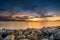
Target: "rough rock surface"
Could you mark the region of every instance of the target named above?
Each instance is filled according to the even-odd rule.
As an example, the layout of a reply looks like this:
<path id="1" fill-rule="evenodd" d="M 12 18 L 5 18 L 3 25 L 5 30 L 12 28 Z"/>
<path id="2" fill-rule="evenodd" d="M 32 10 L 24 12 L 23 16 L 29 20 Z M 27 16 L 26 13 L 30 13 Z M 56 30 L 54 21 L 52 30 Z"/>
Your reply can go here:
<path id="1" fill-rule="evenodd" d="M 4 29 L 0 29 L 0 40 L 54 40 L 59 39 L 60 40 L 60 27 L 45 27 L 41 29 L 32 29 L 34 28 L 30 29 L 28 28 L 24 30 L 25 29 L 14 30 L 8 29 L 10 30 Z"/>

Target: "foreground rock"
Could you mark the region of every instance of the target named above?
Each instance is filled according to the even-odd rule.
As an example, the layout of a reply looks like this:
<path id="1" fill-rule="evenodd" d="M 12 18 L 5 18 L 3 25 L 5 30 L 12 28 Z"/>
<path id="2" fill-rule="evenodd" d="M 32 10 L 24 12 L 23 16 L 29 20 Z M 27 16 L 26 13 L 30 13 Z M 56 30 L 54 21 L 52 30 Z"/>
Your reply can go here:
<path id="1" fill-rule="evenodd" d="M 60 39 L 60 32 L 58 32 L 54 35 L 54 39 Z"/>
<path id="2" fill-rule="evenodd" d="M 46 27 L 48 28 L 45 27 L 41 29 L 32 29 L 34 28 L 30 29 L 29 28 L 24 30 L 22 29 L 17 30 L 5 29 L 1 29 L 0 32 L 0 40 L 60 40 L 60 27 Z"/>
<path id="3" fill-rule="evenodd" d="M 10 35 L 6 36 L 3 40 L 15 40 L 14 37 L 14 35 Z"/>

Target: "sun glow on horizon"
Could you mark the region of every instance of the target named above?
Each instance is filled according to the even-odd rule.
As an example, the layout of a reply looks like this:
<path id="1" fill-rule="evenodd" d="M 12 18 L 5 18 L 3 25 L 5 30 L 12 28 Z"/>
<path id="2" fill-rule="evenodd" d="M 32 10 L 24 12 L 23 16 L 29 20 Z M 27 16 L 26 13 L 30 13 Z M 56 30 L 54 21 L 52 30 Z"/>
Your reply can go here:
<path id="1" fill-rule="evenodd" d="M 35 21 L 39 21 L 41 19 L 39 18 L 32 18 L 34 19 L 29 19 L 27 20 Z"/>

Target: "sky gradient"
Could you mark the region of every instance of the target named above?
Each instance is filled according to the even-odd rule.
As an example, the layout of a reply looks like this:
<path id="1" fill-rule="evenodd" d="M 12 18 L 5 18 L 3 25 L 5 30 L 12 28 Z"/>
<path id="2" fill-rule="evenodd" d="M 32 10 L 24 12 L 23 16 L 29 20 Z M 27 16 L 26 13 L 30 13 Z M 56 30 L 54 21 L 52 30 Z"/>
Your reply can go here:
<path id="1" fill-rule="evenodd" d="M 16 12 L 21 11 L 30 12 L 34 12 L 40 14 L 44 14 L 50 12 L 56 12 L 60 13 L 59 10 L 60 12 L 60 0 L 0 0 L 0 12 L 3 11 L 15 11 Z"/>

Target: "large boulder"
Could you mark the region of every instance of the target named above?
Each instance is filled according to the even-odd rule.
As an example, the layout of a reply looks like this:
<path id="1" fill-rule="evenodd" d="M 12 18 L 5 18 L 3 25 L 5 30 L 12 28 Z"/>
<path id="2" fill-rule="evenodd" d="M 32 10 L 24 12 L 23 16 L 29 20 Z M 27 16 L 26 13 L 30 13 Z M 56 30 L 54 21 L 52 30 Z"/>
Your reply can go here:
<path id="1" fill-rule="evenodd" d="M 49 33 L 53 33 L 53 34 L 57 32 L 58 30 L 58 28 L 53 27 L 49 27 L 47 28 L 43 28 L 42 30 L 43 32 L 48 34 Z"/>
<path id="2" fill-rule="evenodd" d="M 14 35 L 9 35 L 7 36 L 2 40 L 14 40 Z"/>
<path id="3" fill-rule="evenodd" d="M 58 32 L 54 35 L 54 39 L 60 39 L 60 32 Z"/>

